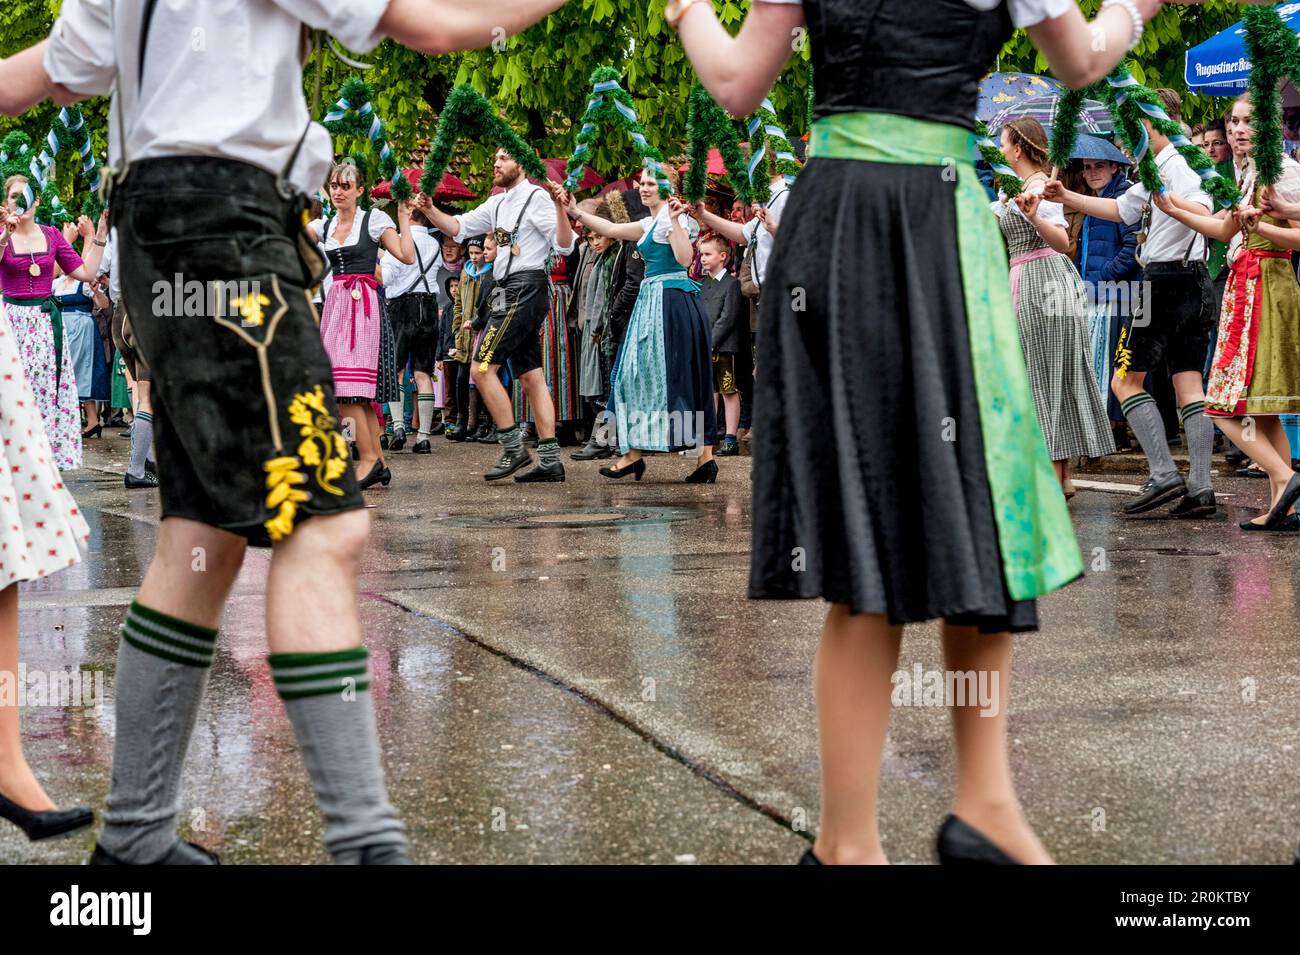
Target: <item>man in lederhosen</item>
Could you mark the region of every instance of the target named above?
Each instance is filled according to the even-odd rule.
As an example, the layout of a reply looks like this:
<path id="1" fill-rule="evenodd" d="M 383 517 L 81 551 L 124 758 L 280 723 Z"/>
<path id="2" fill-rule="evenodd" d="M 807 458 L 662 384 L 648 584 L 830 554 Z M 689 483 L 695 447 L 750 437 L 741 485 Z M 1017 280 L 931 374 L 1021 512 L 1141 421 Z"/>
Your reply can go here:
<path id="1" fill-rule="evenodd" d="M 536 421 L 539 463 L 514 477 L 519 482 L 562 481 L 566 478 L 555 433 L 555 410 L 543 371 L 540 332 L 549 307 L 547 261 L 552 251 L 568 256 L 574 243 L 563 249 L 555 244 L 557 216 L 548 192 L 528 181 L 521 166 L 503 149 L 497 150 L 494 167 L 494 184 L 505 189 L 468 213 L 454 217 L 435 208 L 428 196 L 419 197 L 419 209 L 438 229 L 460 241 L 474 235 L 494 231 L 499 246 L 492 273 L 496 283 L 488 301 L 489 321 L 478 353 L 472 360 L 471 375 L 496 425 L 503 453 L 495 466 L 484 475 L 487 480 L 504 479 L 532 462 L 513 414 L 511 399 L 498 377 L 501 366 L 507 362 L 527 393 Z"/>
<path id="2" fill-rule="evenodd" d="M 111 864 L 212 864 L 216 855 L 176 836 L 181 768 L 215 653 L 217 628 L 248 544 L 273 546 L 266 596 L 270 672 L 297 739 L 325 822 L 324 841 L 336 862 L 407 863 L 404 829 L 387 797 L 357 607 L 356 575 L 370 525 L 339 427 L 331 371 L 309 292 L 324 264 L 304 230 L 310 195 L 322 184 L 333 153 L 328 133 L 310 120 L 300 75 L 313 29 L 326 30 L 351 50 L 370 51 L 386 36 L 426 53 L 483 46 L 533 23 L 564 0 L 520 0 L 480 7 L 453 0 L 136 0 L 65 0 L 48 39 L 0 63 L 0 110 L 16 114 L 49 97 L 61 103 L 110 93 L 111 206 L 124 297 L 140 352 L 152 371 L 162 516 L 155 557 L 127 614 L 116 667 L 114 766 L 103 828 L 91 862 Z M 196 312 L 177 316 L 156 306 L 155 284 L 171 287 L 178 275 L 208 291 Z"/>

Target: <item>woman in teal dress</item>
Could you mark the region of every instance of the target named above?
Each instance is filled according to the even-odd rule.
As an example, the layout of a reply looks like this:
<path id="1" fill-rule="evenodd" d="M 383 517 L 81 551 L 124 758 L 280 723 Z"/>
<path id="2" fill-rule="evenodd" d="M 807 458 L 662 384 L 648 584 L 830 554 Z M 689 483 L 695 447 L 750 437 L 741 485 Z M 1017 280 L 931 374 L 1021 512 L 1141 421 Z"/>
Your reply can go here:
<path id="1" fill-rule="evenodd" d="M 609 409 L 621 457 L 613 467 L 601 467 L 600 474 L 617 480 L 630 474 L 639 481 L 646 470 L 642 453 L 699 449 L 699 466 L 685 479 L 687 483 L 714 483 L 718 470 L 712 454 L 717 420 L 713 395 L 710 327 L 702 306 L 698 286 L 687 274 L 695 252 L 692 247 L 696 226 L 686 213 L 688 206 L 675 196 L 662 200 L 657 172 L 675 186 L 675 173 L 662 166 L 643 172 L 638 192 L 651 215 L 635 223 L 618 224 L 578 209 L 561 187 L 552 187 L 558 203 L 566 214 L 597 234 L 620 240 L 635 240 L 646 269 L 625 337 L 611 374 Z M 557 241 L 565 241 L 569 222 L 561 215 Z"/>

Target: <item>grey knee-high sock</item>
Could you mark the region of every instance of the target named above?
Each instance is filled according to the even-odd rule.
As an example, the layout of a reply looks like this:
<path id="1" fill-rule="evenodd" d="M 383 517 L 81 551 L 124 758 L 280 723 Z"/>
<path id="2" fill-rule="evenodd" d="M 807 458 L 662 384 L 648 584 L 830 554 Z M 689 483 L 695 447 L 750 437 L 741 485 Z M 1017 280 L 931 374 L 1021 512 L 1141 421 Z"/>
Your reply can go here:
<path id="1" fill-rule="evenodd" d="M 1155 401 L 1149 394 L 1144 392 L 1127 399 L 1121 403 L 1122 410 L 1141 446 L 1148 461 L 1152 476 L 1158 479 L 1177 473 L 1165 436 L 1164 425 Z"/>
<path id="2" fill-rule="evenodd" d="M 1204 413 L 1204 400 L 1187 404 L 1179 410 L 1189 451 L 1190 467 L 1188 482 L 1188 491 L 1192 494 L 1211 489 L 1210 469 L 1213 447 L 1214 424 Z"/>
<path id="3" fill-rule="evenodd" d="M 521 450 L 523 445 L 523 437 L 517 422 L 507 429 L 497 428 L 496 433 L 501 445 L 507 450 L 513 452 L 517 452 Z"/>
<path id="4" fill-rule="evenodd" d="M 153 418 L 150 412 L 141 412 L 136 413 L 132 427 L 130 456 L 128 466 L 128 473 L 135 477 L 143 477 L 145 473 L 145 462 L 147 458 L 151 458 L 153 435 Z"/>
<path id="5" fill-rule="evenodd" d="M 176 818 L 179 806 L 179 780 L 186 752 L 206 683 L 214 652 L 217 631 L 173 618 L 133 602 L 128 610 L 120 642 L 115 680 L 116 739 L 114 749 L 112 783 L 104 814 L 105 824 L 98 843 L 111 854 L 130 863 L 149 864 L 163 857 L 177 841 Z"/>
<path id="6" fill-rule="evenodd" d="M 325 822 L 324 842 L 337 863 L 355 863 L 366 846 L 405 846 L 404 828 L 387 798 L 371 694 L 369 690 L 368 651 L 360 648 L 328 653 L 273 654 L 269 658 L 273 678 L 292 725 Z"/>
<path id="7" fill-rule="evenodd" d="M 432 393 L 427 394 L 421 393 L 417 399 L 417 403 L 419 415 L 419 434 L 422 439 L 430 437 L 433 426 L 436 409 L 436 400 Z"/>

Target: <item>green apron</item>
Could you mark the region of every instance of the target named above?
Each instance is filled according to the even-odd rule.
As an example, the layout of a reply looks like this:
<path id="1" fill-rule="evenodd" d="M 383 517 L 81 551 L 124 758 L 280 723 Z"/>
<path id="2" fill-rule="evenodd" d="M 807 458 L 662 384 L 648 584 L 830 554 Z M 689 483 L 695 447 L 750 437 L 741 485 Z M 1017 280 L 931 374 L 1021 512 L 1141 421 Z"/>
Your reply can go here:
<path id="1" fill-rule="evenodd" d="M 41 298 L 18 298 L 5 295 L 3 299 L 5 303 L 21 307 L 38 307 L 44 312 L 50 315 L 53 335 L 56 363 L 56 395 L 61 381 L 61 376 L 64 341 L 63 325 L 61 308 L 56 298 L 52 296 Z"/>
<path id="2" fill-rule="evenodd" d="M 1082 559 L 1063 496 L 1040 433 L 1010 293 L 1009 269 L 1002 238 L 975 169 L 975 135 L 956 126 L 885 113 L 848 113 L 823 118 L 813 123 L 808 146 L 808 157 L 936 167 L 936 187 L 955 180 L 956 237 L 986 468 L 1008 594 L 1015 600 L 1030 600 L 1062 586 L 1083 575 Z"/>

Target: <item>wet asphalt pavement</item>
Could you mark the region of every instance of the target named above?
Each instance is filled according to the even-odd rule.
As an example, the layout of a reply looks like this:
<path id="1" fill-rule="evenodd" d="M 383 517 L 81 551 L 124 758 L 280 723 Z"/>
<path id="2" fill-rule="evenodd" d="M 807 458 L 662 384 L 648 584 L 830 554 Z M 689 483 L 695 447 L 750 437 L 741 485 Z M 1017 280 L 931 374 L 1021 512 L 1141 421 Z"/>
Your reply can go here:
<path id="1" fill-rule="evenodd" d="M 690 463 L 676 456 L 654 456 L 643 483 L 613 483 L 565 455 L 570 480 L 561 485 L 484 484 L 497 449 L 438 440 L 431 458 L 392 453 L 393 486 L 367 492 L 374 523 L 359 590 L 389 785 L 418 862 L 785 863 L 796 861 L 818 819 L 817 750 L 810 673 L 824 607 L 817 602 L 746 601 L 750 458 L 726 459 L 714 486 L 683 486 Z M 1010 717 L 1014 772 L 1029 817 L 1058 861 L 1070 863 L 1280 863 L 1292 861 L 1300 833 L 1300 535 L 1245 534 L 1236 527 L 1265 504 L 1265 483 L 1232 476 L 1216 458 L 1221 514 L 1205 521 L 1121 518 L 1121 494 L 1085 489 L 1070 504 L 1089 576 L 1040 602 L 1042 630 L 1017 642 Z M 102 807 L 111 773 L 113 675 L 118 626 L 151 555 L 158 518 L 157 494 L 122 487 L 127 441 L 114 436 L 88 443 L 87 467 L 66 477 L 93 529 L 89 560 L 22 592 L 21 653 L 29 672 L 81 667 L 104 673 L 108 698 L 98 707 L 29 706 L 23 713 L 27 757 L 56 802 Z M 182 832 L 236 863 L 327 862 L 310 788 L 266 667 L 263 616 L 267 552 L 250 551 L 225 617 L 209 690 L 185 765 Z M 929 863 L 934 831 L 947 809 L 953 768 L 947 714 L 942 707 L 899 707 L 893 719 L 882 785 L 882 830 L 893 862 Z M 33 847 L 13 827 L 2 826 L 0 862 L 81 862 L 93 847 L 93 833 Z M 941 668 L 936 626 L 908 628 L 899 667 Z M 1135 486 L 1142 476 L 1110 469 L 1086 478 Z"/>

